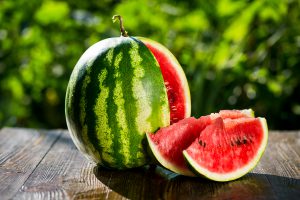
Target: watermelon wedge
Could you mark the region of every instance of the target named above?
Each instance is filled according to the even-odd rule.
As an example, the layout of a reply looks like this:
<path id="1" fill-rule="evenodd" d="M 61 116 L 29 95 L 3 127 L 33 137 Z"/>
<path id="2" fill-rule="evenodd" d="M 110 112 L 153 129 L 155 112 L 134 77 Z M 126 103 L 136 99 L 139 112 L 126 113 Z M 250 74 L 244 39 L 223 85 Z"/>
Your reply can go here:
<path id="1" fill-rule="evenodd" d="M 188 176 L 195 176 L 187 167 L 183 156 L 182 155 L 182 150 L 186 149 L 199 135 L 199 130 L 203 129 L 202 124 L 198 123 L 198 120 L 193 117 L 189 117 L 178 122 L 170 126 L 158 130 L 156 134 L 150 133 L 146 134 L 149 146 L 151 150 L 152 154 L 161 165 L 166 168 L 176 173 Z"/>
<path id="2" fill-rule="evenodd" d="M 195 176 L 194 174 L 188 167 L 183 156 L 182 151 L 188 148 L 199 136 L 202 131 L 209 125 L 213 123 L 213 121 L 219 117 L 226 119 L 251 118 L 255 115 L 251 109 L 246 109 L 244 110 L 222 110 L 218 113 L 214 113 L 206 116 L 203 116 L 198 119 L 191 117 L 182 120 L 170 126 L 163 128 L 159 130 L 154 134 L 150 133 L 146 134 L 148 143 L 150 148 L 150 152 L 162 166 L 176 173 L 188 176 Z"/>
<path id="3" fill-rule="evenodd" d="M 187 149 L 183 151 L 184 156 L 193 171 L 209 179 L 216 181 L 230 181 L 239 178 L 249 172 L 255 167 L 262 155 L 267 145 L 268 133 L 267 124 L 265 118 L 247 118 L 225 119 L 219 117 L 213 121 L 213 123 L 205 128 L 200 135 Z"/>

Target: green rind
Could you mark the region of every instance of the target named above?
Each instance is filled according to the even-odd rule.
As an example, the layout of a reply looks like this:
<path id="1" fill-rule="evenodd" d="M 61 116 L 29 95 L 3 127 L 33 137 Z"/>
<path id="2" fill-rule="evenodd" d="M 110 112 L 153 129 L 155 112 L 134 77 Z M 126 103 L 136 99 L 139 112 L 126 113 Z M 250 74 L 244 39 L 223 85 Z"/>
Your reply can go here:
<path id="1" fill-rule="evenodd" d="M 183 153 L 184 157 L 188 164 L 190 168 L 191 167 L 192 171 L 197 173 L 197 174 L 206 178 L 212 180 L 220 182 L 224 182 L 234 180 L 239 178 L 243 176 L 255 168 L 263 154 L 267 145 L 268 137 L 268 130 L 267 123 L 265 118 L 259 118 L 263 128 L 264 136 L 263 140 L 259 149 L 257 155 L 254 159 L 254 160 L 244 167 L 243 168 L 231 173 L 227 173 L 226 175 L 210 172 L 207 170 L 203 168 L 196 163 L 193 158 L 190 157 L 186 150 L 183 151 Z"/>
<path id="2" fill-rule="evenodd" d="M 76 146 L 89 158 L 99 164 L 112 168 L 123 169 L 141 166 L 147 163 L 147 157 L 145 151 L 145 147 L 141 144 L 146 132 L 153 132 L 159 128 L 169 125 L 170 121 L 170 114 L 166 90 L 161 72 L 158 63 L 148 48 L 140 41 L 134 38 L 128 37 L 118 37 L 100 41 L 88 49 L 79 60 L 72 73 L 67 90 L 65 108 L 67 123 L 72 138 Z"/>
<path id="3" fill-rule="evenodd" d="M 136 37 L 143 42 L 145 42 L 149 43 L 154 46 L 161 51 L 165 53 L 164 54 L 172 63 L 172 68 L 173 66 L 178 75 L 178 77 L 176 77 L 180 79 L 180 82 L 184 92 L 185 102 L 185 118 L 190 117 L 191 115 L 191 100 L 189 87 L 187 79 L 185 75 L 185 73 L 182 68 L 175 56 L 165 47 L 161 44 L 148 38 L 140 37 Z"/>
<path id="4" fill-rule="evenodd" d="M 146 133 L 147 141 L 151 151 L 152 156 L 153 155 L 157 162 L 155 163 L 158 163 L 165 168 L 174 172 L 182 175 L 194 177 L 196 175 L 189 170 L 179 168 L 172 164 L 163 157 L 160 152 L 157 148 L 157 147 L 152 141 L 150 137 L 150 134 L 152 133 Z"/>

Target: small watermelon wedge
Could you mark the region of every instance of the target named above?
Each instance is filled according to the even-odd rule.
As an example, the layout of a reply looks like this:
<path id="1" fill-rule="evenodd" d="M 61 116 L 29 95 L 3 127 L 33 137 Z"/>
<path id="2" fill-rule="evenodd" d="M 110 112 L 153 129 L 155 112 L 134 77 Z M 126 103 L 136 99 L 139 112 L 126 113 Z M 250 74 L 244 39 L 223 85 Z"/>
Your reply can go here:
<path id="1" fill-rule="evenodd" d="M 161 165 L 166 168 L 176 173 L 188 176 L 195 176 L 195 174 L 189 169 L 183 156 L 182 152 L 186 149 L 199 137 L 200 133 L 216 119 L 220 117 L 226 119 L 253 118 L 254 114 L 253 110 L 249 109 L 243 110 L 222 110 L 218 113 L 213 113 L 209 115 L 200 117 L 198 120 L 193 117 L 186 118 L 170 126 L 159 129 L 155 134 L 150 133 L 146 134 L 148 143 L 150 148 L 150 152 Z"/>
<path id="2" fill-rule="evenodd" d="M 188 164 L 193 170 L 195 172 L 209 179 L 220 182 L 234 180 L 244 175 L 250 171 L 255 167 L 262 155 L 266 147 L 268 138 L 268 130 L 265 118 L 247 118 L 225 119 L 219 117 L 214 120 L 212 124 L 208 126 L 202 131 L 200 135 L 187 149 L 182 152 Z"/>
<path id="3" fill-rule="evenodd" d="M 193 117 L 189 117 L 178 122 L 170 126 L 161 129 L 156 132 L 156 134 L 148 133 L 146 135 L 150 150 L 151 153 L 160 164 L 164 167 L 176 173 L 188 176 L 194 176 L 193 172 L 189 170 L 182 155 L 182 151 L 188 147 L 199 135 L 199 130 L 203 129 L 202 124 L 198 123 L 198 120 Z"/>

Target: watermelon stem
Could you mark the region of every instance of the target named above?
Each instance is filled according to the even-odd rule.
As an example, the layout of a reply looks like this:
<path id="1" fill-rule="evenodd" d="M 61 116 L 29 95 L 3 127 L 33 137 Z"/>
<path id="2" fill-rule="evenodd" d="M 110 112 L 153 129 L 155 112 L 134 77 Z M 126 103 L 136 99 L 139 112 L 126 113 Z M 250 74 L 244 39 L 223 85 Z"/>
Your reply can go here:
<path id="1" fill-rule="evenodd" d="M 120 23 L 120 26 L 121 36 L 126 37 L 128 37 L 127 31 L 125 29 L 123 25 L 123 18 L 119 15 L 114 15 L 112 18 L 113 22 L 116 22 L 117 20 L 118 19 Z"/>

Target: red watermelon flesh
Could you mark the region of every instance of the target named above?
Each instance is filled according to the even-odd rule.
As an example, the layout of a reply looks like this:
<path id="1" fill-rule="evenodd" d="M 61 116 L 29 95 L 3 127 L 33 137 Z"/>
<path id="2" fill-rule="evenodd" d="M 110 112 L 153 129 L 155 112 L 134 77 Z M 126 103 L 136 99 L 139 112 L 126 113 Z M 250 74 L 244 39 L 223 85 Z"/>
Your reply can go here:
<path id="1" fill-rule="evenodd" d="M 188 148 L 193 141 L 198 137 L 199 137 L 200 133 L 218 117 L 228 118 L 236 118 L 237 116 L 244 117 L 250 117 L 249 113 L 253 113 L 251 109 L 247 110 L 226 110 L 218 112 L 221 114 L 216 113 L 209 115 L 200 117 L 198 120 L 192 117 L 184 119 L 170 126 L 163 128 L 159 130 L 154 134 L 150 133 L 146 134 L 149 145 L 152 153 L 162 166 L 174 172 L 184 175 L 191 176 L 195 176 L 189 169 L 187 165 L 183 156 L 182 151 Z"/>
<path id="2" fill-rule="evenodd" d="M 185 175 L 189 176 L 193 176 L 193 174 L 186 166 L 183 156 L 178 156 L 182 154 L 182 150 L 187 148 L 199 135 L 199 130 L 203 129 L 202 124 L 198 123 L 198 120 L 193 117 L 189 117 L 182 120 L 170 126 L 163 128 L 159 130 L 154 134 L 150 133 L 146 134 L 149 145 L 152 152 L 155 157 L 160 163 L 163 166 L 172 171 Z"/>
<path id="3" fill-rule="evenodd" d="M 181 67 L 177 60 L 174 56 L 167 48 L 156 42 L 146 38 L 139 38 L 148 48 L 152 52 L 159 64 L 164 80 L 169 102 L 170 112 L 170 123 L 172 124 L 177 122 L 185 118 L 190 117 L 191 111 L 190 93 L 187 80 L 185 76 L 184 72 Z"/>
<path id="4" fill-rule="evenodd" d="M 218 181 L 227 181 L 236 179 L 244 175 L 255 167 L 263 153 L 267 143 L 267 126 L 265 118 L 248 118 L 228 119 L 216 118 L 213 123 L 205 128 L 200 135 L 184 152 L 184 156 L 192 168 L 198 173 L 210 179 Z"/>

